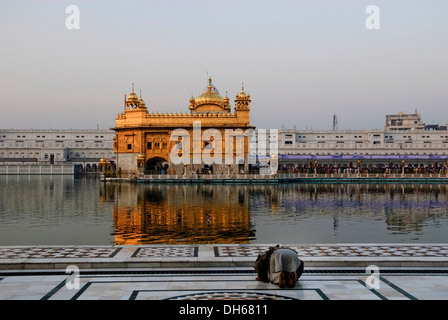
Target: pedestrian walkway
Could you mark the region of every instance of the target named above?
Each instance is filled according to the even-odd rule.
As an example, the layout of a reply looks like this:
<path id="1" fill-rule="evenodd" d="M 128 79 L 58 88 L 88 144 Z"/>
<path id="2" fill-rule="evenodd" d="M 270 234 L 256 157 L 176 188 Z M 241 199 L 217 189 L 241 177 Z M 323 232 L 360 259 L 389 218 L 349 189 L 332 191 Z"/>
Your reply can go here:
<path id="1" fill-rule="evenodd" d="M 448 299 L 448 245 L 380 244 L 330 244 L 290 245 L 305 263 L 305 271 L 295 288 L 281 289 L 276 285 L 255 280 L 256 275 L 253 267 L 257 254 L 267 249 L 269 245 L 245 244 L 241 245 L 209 244 L 203 245 L 82 246 L 72 246 L 0 247 L 0 300 L 201 300 L 387 300 Z"/>

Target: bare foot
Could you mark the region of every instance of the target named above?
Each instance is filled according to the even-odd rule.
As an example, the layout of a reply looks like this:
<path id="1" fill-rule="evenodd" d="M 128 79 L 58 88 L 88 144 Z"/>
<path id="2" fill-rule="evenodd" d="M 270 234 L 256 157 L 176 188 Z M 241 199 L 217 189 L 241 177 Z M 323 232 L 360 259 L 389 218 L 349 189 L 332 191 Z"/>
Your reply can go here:
<path id="1" fill-rule="evenodd" d="M 294 287 L 296 282 L 295 273 L 293 272 L 291 272 L 289 276 L 289 280 L 287 285 L 289 289 Z"/>
<path id="2" fill-rule="evenodd" d="M 279 283 L 279 287 L 283 289 L 284 287 L 285 289 L 287 279 L 286 278 L 286 273 L 282 271 L 280 275 Z"/>

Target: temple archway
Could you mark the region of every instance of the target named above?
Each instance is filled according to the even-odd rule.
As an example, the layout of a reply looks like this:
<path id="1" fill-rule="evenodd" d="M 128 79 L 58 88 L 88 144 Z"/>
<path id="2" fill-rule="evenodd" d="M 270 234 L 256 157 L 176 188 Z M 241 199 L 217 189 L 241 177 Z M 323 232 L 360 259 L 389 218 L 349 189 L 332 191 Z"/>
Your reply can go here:
<path id="1" fill-rule="evenodd" d="M 168 161 L 163 158 L 159 157 L 155 157 L 147 160 L 145 166 L 145 172 L 152 173 L 158 173 L 158 174 L 162 173 L 167 173 L 169 166 Z"/>

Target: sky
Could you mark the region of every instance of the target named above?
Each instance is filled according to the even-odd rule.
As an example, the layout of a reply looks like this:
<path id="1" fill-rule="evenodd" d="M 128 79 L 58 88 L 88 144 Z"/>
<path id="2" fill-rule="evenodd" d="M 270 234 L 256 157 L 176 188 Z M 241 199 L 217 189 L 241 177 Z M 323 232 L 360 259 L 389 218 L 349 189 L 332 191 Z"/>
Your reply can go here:
<path id="1" fill-rule="evenodd" d="M 251 123 L 259 128 L 272 129 L 288 128 L 332 130 L 333 114 L 337 115 L 339 129 L 380 129 L 384 127 L 386 114 L 419 112 L 425 124 L 446 124 L 448 117 L 448 1 L 444 0 L 275 0 L 218 0 L 76 1 L 0 0 L 0 129 L 106 129 L 114 126 L 117 114 L 123 111 L 124 95 L 130 93 L 134 82 L 137 95 L 141 92 L 150 112 L 188 112 L 189 99 L 202 93 L 210 76 L 223 97 L 227 91 L 232 105 L 242 85 L 251 96 Z M 79 29 L 67 29 L 66 20 L 73 21 L 65 8 L 75 4 L 79 9 Z M 365 9 L 370 5 L 376 5 L 379 11 L 379 29 L 367 29 L 366 22 L 372 14 Z"/>

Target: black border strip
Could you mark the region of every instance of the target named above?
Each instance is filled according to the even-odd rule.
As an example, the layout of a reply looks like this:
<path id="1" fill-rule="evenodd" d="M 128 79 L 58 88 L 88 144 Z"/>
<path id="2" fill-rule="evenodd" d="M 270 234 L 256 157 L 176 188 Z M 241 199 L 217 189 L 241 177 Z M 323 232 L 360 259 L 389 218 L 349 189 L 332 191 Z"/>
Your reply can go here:
<path id="1" fill-rule="evenodd" d="M 407 292 L 383 277 L 384 276 L 380 276 L 380 280 L 381 280 L 391 287 L 405 296 L 411 300 L 418 300 L 418 299 Z"/>
<path id="2" fill-rule="evenodd" d="M 140 248 L 137 248 L 131 256 L 131 258 L 136 258 L 139 252 L 141 251 L 142 247 L 138 247 Z"/>
<path id="3" fill-rule="evenodd" d="M 120 251 L 121 251 L 122 248 L 116 248 L 116 250 L 110 254 L 108 258 L 112 258 Z"/>
<path id="4" fill-rule="evenodd" d="M 68 279 L 64 279 L 61 283 L 54 288 L 48 293 L 43 297 L 39 300 L 48 300 L 66 285 L 66 280 Z M 77 290 L 76 294 L 69 300 L 77 300 L 80 295 L 85 292 L 92 283 L 90 281 L 86 283 L 81 289 Z"/>
<path id="5" fill-rule="evenodd" d="M 363 285 L 364 286 L 370 291 L 374 294 L 378 296 L 381 300 L 389 300 L 389 299 L 380 293 L 375 289 L 371 289 L 367 287 L 367 284 L 363 281 L 359 279 L 357 281 Z"/>
<path id="6" fill-rule="evenodd" d="M 89 288 L 92 283 L 92 282 L 88 281 L 90 282 L 88 282 L 80 289 L 76 292 L 76 294 L 69 300 L 77 300 L 79 297 L 81 295 Z"/>
<path id="7" fill-rule="evenodd" d="M 50 298 L 55 294 L 62 288 L 66 285 L 66 282 L 67 278 L 60 283 L 60 284 L 55 287 L 48 293 L 39 300 L 48 300 Z"/>

